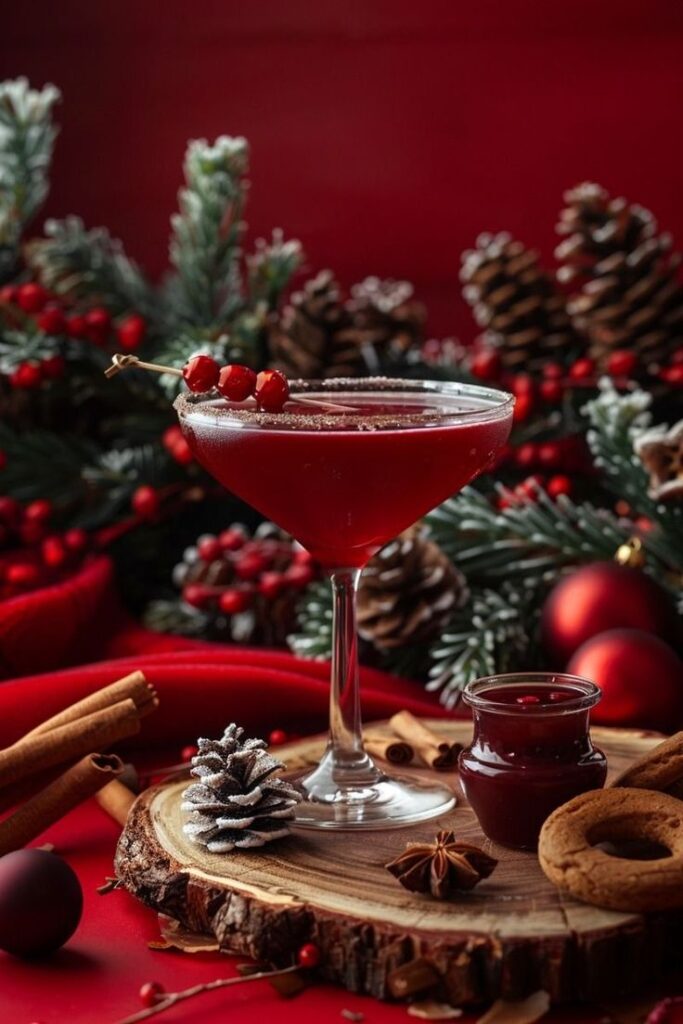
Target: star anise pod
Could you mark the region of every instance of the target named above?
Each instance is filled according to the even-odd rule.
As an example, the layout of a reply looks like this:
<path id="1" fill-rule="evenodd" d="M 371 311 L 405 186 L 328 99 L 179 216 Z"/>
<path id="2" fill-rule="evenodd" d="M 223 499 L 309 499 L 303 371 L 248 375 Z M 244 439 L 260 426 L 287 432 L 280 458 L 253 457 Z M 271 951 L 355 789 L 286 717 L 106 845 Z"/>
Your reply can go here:
<path id="1" fill-rule="evenodd" d="M 428 893 L 439 899 L 446 899 L 460 891 L 471 890 L 479 881 L 492 873 L 498 862 L 478 847 L 464 842 L 457 841 L 453 832 L 444 830 L 439 832 L 434 843 L 409 843 L 404 852 L 386 866 L 405 888 L 415 892 Z"/>

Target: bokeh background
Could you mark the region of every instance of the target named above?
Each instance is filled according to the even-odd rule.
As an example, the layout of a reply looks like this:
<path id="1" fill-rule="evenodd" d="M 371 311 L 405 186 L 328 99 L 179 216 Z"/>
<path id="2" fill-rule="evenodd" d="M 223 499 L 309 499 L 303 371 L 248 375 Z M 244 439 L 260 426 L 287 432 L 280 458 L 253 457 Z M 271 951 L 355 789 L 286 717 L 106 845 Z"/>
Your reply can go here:
<path id="1" fill-rule="evenodd" d="M 683 72 L 683 5 L 673 0 L 577 0 L 563 4 L 537 0 L 422 0 L 258 0 L 165 0 L 164 4 L 145 0 L 60 0 L 59 4 L 36 1 L 6 11 L 0 35 L 0 68 L 3 78 L 25 73 L 36 87 L 51 80 L 63 90 L 62 123 L 47 214 L 79 213 L 89 225 L 104 223 L 151 272 L 160 275 L 166 263 L 169 218 L 181 178 L 181 161 L 187 139 L 227 133 L 247 135 L 252 147 L 252 192 L 247 215 L 253 235 L 279 225 L 304 242 L 310 270 L 331 266 L 346 285 L 370 273 L 411 279 L 429 307 L 431 332 L 470 338 L 475 330 L 458 288 L 459 253 L 483 230 L 507 229 L 551 256 L 562 191 L 587 177 L 646 205 L 683 242 L 681 183 Z"/>

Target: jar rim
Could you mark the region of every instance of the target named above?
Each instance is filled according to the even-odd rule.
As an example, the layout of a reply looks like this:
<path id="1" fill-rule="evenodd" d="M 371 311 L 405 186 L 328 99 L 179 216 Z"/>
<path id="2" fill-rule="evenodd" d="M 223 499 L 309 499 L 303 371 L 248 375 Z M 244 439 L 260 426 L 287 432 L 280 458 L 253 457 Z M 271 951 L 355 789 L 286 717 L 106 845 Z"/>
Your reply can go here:
<path id="1" fill-rule="evenodd" d="M 519 672 L 498 674 L 480 678 L 472 681 L 465 686 L 463 693 L 463 701 L 474 709 L 498 714 L 515 715 L 522 715 L 526 717 L 555 716 L 592 708 L 602 699 L 602 692 L 596 684 L 586 678 L 562 672 Z M 578 691 L 576 696 L 554 704 L 546 704 L 537 708 L 533 705 L 509 703 L 495 700 L 490 694 L 497 689 L 541 684 L 551 686 L 569 686 Z"/>

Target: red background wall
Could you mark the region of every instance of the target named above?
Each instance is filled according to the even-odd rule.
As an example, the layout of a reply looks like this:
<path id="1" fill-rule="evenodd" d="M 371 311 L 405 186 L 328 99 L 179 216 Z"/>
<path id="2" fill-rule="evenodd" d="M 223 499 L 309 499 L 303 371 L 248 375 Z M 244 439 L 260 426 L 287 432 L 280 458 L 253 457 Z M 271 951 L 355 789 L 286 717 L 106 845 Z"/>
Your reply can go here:
<path id="1" fill-rule="evenodd" d="M 1 75 L 27 74 L 35 85 L 53 80 L 65 94 L 49 214 L 80 213 L 90 224 L 105 223 L 154 274 L 165 265 L 169 215 L 174 205 L 186 139 L 223 133 L 244 134 L 252 141 L 252 189 L 248 217 L 253 235 L 278 225 L 304 241 L 311 269 L 331 264 L 346 284 L 368 273 L 411 278 L 430 307 L 433 331 L 471 336 L 474 328 L 456 283 L 460 252 L 481 230 L 506 228 L 551 253 L 555 218 L 564 188 L 589 177 L 652 208 L 683 245 L 683 212 L 679 200 L 682 156 L 683 6 L 678 0 L 484 0 L 367 0 L 240 0 L 116 0 L 65 0 L 49 3 L 33 0 L 4 13 L 0 43 Z"/>

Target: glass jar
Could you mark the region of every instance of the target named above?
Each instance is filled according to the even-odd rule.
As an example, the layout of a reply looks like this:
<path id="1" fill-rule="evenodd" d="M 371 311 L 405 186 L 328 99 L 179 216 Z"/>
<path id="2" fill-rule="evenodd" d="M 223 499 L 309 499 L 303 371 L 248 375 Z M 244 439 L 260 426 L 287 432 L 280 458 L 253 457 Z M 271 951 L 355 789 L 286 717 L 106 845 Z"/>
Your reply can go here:
<path id="1" fill-rule="evenodd" d="M 592 745 L 589 733 L 589 714 L 601 697 L 600 689 L 587 679 L 560 673 L 520 673 L 487 677 L 468 684 L 464 692 L 464 701 L 472 708 L 474 725 L 473 743 L 459 755 L 459 771 L 464 792 L 488 838 L 507 846 L 522 849 L 535 849 L 542 824 L 553 810 L 579 793 L 604 786 L 607 767 L 605 755 Z"/>

